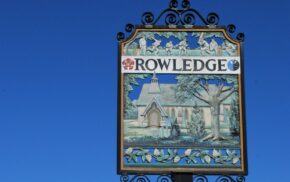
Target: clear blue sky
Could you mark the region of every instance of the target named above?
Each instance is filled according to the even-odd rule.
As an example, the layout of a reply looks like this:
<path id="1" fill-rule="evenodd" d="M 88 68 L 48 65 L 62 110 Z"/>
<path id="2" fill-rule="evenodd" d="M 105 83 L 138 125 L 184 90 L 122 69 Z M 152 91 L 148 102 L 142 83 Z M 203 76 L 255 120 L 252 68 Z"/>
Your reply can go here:
<path id="1" fill-rule="evenodd" d="M 116 32 L 123 31 L 126 23 L 140 23 L 140 18 L 143 12 L 151 10 L 155 13 L 166 7 L 169 1 L 161 0 L 116 0 L 108 1 L 86 0 L 0 0 L 0 182 L 79 182 L 118 181 L 120 177 L 116 176 L 116 143 L 117 73 L 117 47 Z M 289 181 L 290 141 L 290 81 L 289 77 L 290 61 L 290 19 L 289 14 L 290 0 L 263 1 L 241 0 L 236 1 L 228 0 L 196 0 L 191 3 L 204 15 L 212 11 L 218 12 L 222 24 L 235 23 L 238 31 L 246 32 L 245 49 L 246 95 L 248 142 L 249 174 L 247 181 L 252 182 L 267 181 L 276 181 L 278 175 L 279 181 Z"/>

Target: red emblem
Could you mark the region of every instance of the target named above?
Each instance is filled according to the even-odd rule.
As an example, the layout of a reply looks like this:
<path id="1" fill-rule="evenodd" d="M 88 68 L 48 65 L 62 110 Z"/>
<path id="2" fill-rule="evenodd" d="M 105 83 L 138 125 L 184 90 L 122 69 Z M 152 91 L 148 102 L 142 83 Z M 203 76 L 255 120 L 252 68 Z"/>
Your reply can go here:
<path id="1" fill-rule="evenodd" d="M 132 59 L 128 58 L 124 60 L 123 59 L 122 64 L 125 70 L 132 70 L 134 66 L 135 63 Z"/>

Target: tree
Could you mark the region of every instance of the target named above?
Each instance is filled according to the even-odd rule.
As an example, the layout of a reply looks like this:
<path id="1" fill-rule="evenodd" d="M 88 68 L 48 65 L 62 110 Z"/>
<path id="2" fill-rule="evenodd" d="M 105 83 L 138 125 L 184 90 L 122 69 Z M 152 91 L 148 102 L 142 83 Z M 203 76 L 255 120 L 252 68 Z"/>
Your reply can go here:
<path id="1" fill-rule="evenodd" d="M 132 90 L 133 92 L 133 85 L 137 86 L 139 85 L 137 81 L 139 79 L 144 79 L 149 75 L 147 74 L 126 74 L 125 77 L 124 85 L 125 103 L 125 118 L 130 118 L 130 113 L 134 113 L 136 109 L 136 107 L 134 103 L 133 103 L 129 97 L 129 94 Z"/>
<path id="2" fill-rule="evenodd" d="M 176 77 L 177 80 L 176 97 L 179 102 L 183 102 L 190 99 L 193 100 L 196 98 L 205 103 L 209 105 L 211 110 L 211 133 L 201 140 L 204 141 L 209 139 L 218 140 L 225 139 L 220 132 L 220 122 L 219 118 L 220 112 L 220 104 L 232 95 L 236 91 L 237 83 L 237 76 L 233 75 L 180 75 Z"/>
<path id="3" fill-rule="evenodd" d="M 154 40 L 155 38 L 155 34 L 157 33 L 153 32 L 139 32 L 136 37 L 135 39 L 140 39 L 138 38 L 145 37 L 146 39 L 147 40 Z"/>
<path id="4" fill-rule="evenodd" d="M 180 40 L 187 39 L 185 38 L 189 35 L 188 34 L 187 32 L 142 32 L 138 33 L 138 34 L 135 39 L 138 39 L 144 36 L 146 39 L 147 40 L 152 40 L 156 39 L 156 35 L 161 36 L 159 37 L 164 37 L 170 39 L 168 38 L 172 37 L 176 38 Z"/>
<path id="5" fill-rule="evenodd" d="M 232 135 L 236 135 L 237 134 L 240 132 L 239 121 L 239 113 L 238 102 L 237 97 L 234 97 L 231 102 L 230 106 L 229 117 L 230 131 Z"/>
<path id="6" fill-rule="evenodd" d="M 224 33 L 219 32 L 208 32 L 204 34 L 204 39 L 213 38 L 215 37 L 216 38 L 226 39 L 225 38 L 223 34 Z M 194 32 L 191 34 L 194 38 L 195 37 L 199 38 L 201 34 L 201 32 Z"/>
<path id="7" fill-rule="evenodd" d="M 192 111 L 191 119 L 188 123 L 188 127 L 190 134 L 197 138 L 202 138 L 205 134 L 205 123 L 201 115 L 201 111 L 196 104 L 195 104 Z"/>

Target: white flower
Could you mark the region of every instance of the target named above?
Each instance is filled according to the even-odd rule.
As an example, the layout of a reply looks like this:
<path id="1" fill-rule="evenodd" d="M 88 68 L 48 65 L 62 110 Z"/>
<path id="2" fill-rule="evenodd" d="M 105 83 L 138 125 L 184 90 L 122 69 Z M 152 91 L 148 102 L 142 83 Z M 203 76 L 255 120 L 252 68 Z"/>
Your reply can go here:
<path id="1" fill-rule="evenodd" d="M 216 158 L 221 156 L 221 153 L 215 149 L 213 151 L 213 157 Z"/>
<path id="2" fill-rule="evenodd" d="M 206 155 L 204 158 L 205 162 L 209 164 L 211 161 L 211 160 L 210 156 Z"/>
<path id="3" fill-rule="evenodd" d="M 192 150 L 193 149 L 187 149 L 184 154 L 187 156 L 189 156 L 191 154 Z"/>
<path id="4" fill-rule="evenodd" d="M 157 148 L 156 150 L 155 148 L 154 153 L 155 156 L 159 156 L 160 154 L 160 152 Z"/>
<path id="5" fill-rule="evenodd" d="M 151 162 L 152 158 L 153 157 L 149 154 L 148 153 L 145 157 L 148 162 Z"/>
<path id="6" fill-rule="evenodd" d="M 133 148 L 128 148 L 127 150 L 126 148 L 125 154 L 129 155 L 133 152 Z"/>
<path id="7" fill-rule="evenodd" d="M 180 161 L 180 157 L 178 156 L 177 155 L 174 159 L 174 163 L 178 163 Z"/>
<path id="8" fill-rule="evenodd" d="M 238 163 L 240 159 L 238 158 L 240 157 L 234 157 L 232 163 L 234 164 Z"/>

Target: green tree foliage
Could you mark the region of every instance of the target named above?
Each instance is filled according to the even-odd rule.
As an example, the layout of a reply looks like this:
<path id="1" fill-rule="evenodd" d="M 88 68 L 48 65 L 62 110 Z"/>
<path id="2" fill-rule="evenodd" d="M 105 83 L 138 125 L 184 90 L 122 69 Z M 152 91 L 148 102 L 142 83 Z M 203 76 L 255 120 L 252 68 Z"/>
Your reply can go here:
<path id="1" fill-rule="evenodd" d="M 220 112 L 220 104 L 232 95 L 236 91 L 237 83 L 237 76 L 233 75 L 180 75 L 176 77 L 177 80 L 176 97 L 179 102 L 184 102 L 187 100 L 193 100 L 196 98 L 205 103 L 209 105 L 211 109 L 211 133 L 202 140 L 207 140 L 212 138 L 215 140 L 224 139 L 220 133 L 220 122 L 219 118 Z"/>
<path id="2" fill-rule="evenodd" d="M 139 32 L 135 39 L 140 39 L 141 37 L 145 37 L 146 40 L 154 40 L 155 38 L 155 34 L 157 33 L 151 32 Z"/>
<path id="3" fill-rule="evenodd" d="M 205 39 L 210 38 L 215 38 L 213 37 L 217 38 L 220 38 L 225 39 L 224 35 L 222 34 L 224 33 L 218 32 L 213 32 L 209 33 L 210 32 L 206 33 L 205 32 L 204 37 Z M 191 34 L 193 37 L 198 37 L 196 38 L 200 37 L 201 33 L 202 32 L 194 32 Z"/>
<path id="4" fill-rule="evenodd" d="M 146 39 L 147 40 L 152 40 L 156 39 L 156 35 L 159 35 L 157 36 L 168 38 L 173 37 L 178 39 L 181 40 L 185 39 L 188 35 L 187 32 L 140 32 L 136 37 L 136 39 L 138 39 L 144 36 Z"/>
<path id="5" fill-rule="evenodd" d="M 205 122 L 202 117 L 200 109 L 195 105 L 192 111 L 191 119 L 188 123 L 188 129 L 190 134 L 196 138 L 200 139 L 201 138 L 206 134 L 205 129 Z"/>
<path id="6" fill-rule="evenodd" d="M 138 86 L 138 79 L 144 79 L 149 75 L 147 74 L 126 74 L 125 77 L 124 85 L 125 103 L 125 118 L 127 118 L 127 119 L 132 117 L 133 113 L 135 113 L 137 108 L 136 107 L 129 97 L 129 93 L 133 91 L 133 86 Z"/>
<path id="7" fill-rule="evenodd" d="M 239 115 L 238 98 L 236 97 L 234 97 L 231 102 L 230 107 L 229 115 L 230 129 L 231 134 L 234 135 L 238 134 L 240 132 L 239 121 Z"/>

